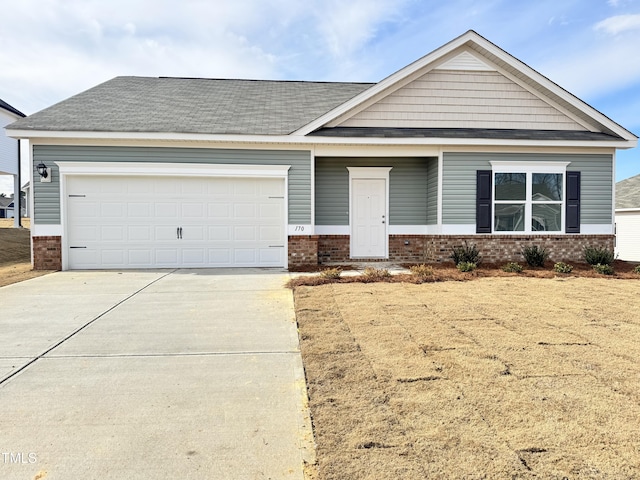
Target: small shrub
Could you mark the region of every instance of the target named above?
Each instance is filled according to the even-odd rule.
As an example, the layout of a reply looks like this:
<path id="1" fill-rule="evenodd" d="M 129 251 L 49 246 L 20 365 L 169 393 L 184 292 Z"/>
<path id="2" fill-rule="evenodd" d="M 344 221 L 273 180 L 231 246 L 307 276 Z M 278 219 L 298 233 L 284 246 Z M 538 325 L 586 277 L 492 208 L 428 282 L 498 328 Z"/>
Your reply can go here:
<path id="1" fill-rule="evenodd" d="M 432 266 L 422 264 L 420 265 L 415 265 L 410 267 L 411 273 L 416 276 L 421 278 L 425 278 L 430 277 L 434 275 L 434 271 Z"/>
<path id="2" fill-rule="evenodd" d="M 562 273 L 567 274 L 572 272 L 573 268 L 573 266 L 563 262 L 558 262 L 554 264 L 554 271 L 557 273 Z"/>
<path id="3" fill-rule="evenodd" d="M 328 279 L 336 279 L 340 278 L 342 271 L 340 268 L 336 267 L 332 268 L 328 268 L 320 272 L 320 276 L 323 278 Z"/>
<path id="4" fill-rule="evenodd" d="M 520 273 L 523 271 L 523 267 L 519 264 L 515 262 L 509 262 L 502 267 L 503 272 L 516 273 Z"/>
<path id="5" fill-rule="evenodd" d="M 614 260 L 614 252 L 610 250 L 605 247 L 585 247 L 583 251 L 584 258 L 585 262 L 592 266 L 597 264 L 606 265 L 611 265 Z"/>
<path id="6" fill-rule="evenodd" d="M 460 272 L 470 272 L 476 269 L 478 265 L 474 262 L 468 262 L 462 261 L 457 264 L 456 267 Z"/>
<path id="7" fill-rule="evenodd" d="M 633 270 L 634 273 L 639 274 L 640 274 L 640 265 L 637 265 Z"/>
<path id="8" fill-rule="evenodd" d="M 462 262 L 473 263 L 477 266 L 481 260 L 481 256 L 475 244 L 470 246 L 465 240 L 464 246 L 460 245 L 458 246 L 452 247 L 452 253 L 450 256 L 456 266 Z"/>
<path id="9" fill-rule="evenodd" d="M 612 275 L 614 272 L 613 268 L 610 265 L 606 264 L 602 264 L 598 263 L 598 264 L 593 265 L 593 269 L 598 273 L 604 275 Z"/>
<path id="10" fill-rule="evenodd" d="M 390 272 L 386 269 L 380 269 L 373 267 L 366 267 L 362 274 L 364 278 L 370 281 L 375 281 L 385 279 L 391 276 Z"/>
<path id="11" fill-rule="evenodd" d="M 533 246 L 524 247 L 521 253 L 529 266 L 534 267 L 543 267 L 545 262 L 548 258 L 549 254 L 545 247 L 539 247 L 536 245 L 531 245 Z"/>

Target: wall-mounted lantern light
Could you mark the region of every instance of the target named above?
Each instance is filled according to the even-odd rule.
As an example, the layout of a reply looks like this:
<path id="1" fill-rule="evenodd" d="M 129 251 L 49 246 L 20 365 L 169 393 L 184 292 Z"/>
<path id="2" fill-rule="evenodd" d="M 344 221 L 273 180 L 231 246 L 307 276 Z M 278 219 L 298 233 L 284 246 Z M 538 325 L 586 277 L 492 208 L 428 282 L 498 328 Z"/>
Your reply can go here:
<path id="1" fill-rule="evenodd" d="M 41 163 L 36 166 L 39 176 L 40 174 L 40 181 L 44 183 L 48 183 L 51 182 L 51 168 L 47 167 L 44 163 Z"/>

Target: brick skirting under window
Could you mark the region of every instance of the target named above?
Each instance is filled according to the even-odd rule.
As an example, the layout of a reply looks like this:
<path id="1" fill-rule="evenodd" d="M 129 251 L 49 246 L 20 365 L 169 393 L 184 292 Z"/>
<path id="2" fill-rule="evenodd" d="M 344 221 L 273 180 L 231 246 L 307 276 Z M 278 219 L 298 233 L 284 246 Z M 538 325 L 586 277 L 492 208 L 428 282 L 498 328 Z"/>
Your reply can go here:
<path id="1" fill-rule="evenodd" d="M 402 263 L 448 262 L 453 246 L 463 245 L 465 241 L 470 245 L 476 244 L 484 262 L 505 263 L 511 261 L 523 262 L 521 252 L 523 247 L 533 245 L 544 247 L 550 252 L 550 260 L 555 261 L 582 262 L 584 246 L 596 246 L 614 250 L 614 235 L 585 235 L 577 234 L 573 235 L 400 235 L 389 235 L 389 259 L 365 259 L 355 260 L 350 258 L 350 235 L 289 236 L 289 267 L 295 267 L 331 263 L 362 261 L 390 261 Z"/>
<path id="2" fill-rule="evenodd" d="M 34 266 L 34 270 L 62 270 L 61 253 L 61 237 L 57 236 L 40 236 L 38 237 L 32 237 L 32 242 Z"/>

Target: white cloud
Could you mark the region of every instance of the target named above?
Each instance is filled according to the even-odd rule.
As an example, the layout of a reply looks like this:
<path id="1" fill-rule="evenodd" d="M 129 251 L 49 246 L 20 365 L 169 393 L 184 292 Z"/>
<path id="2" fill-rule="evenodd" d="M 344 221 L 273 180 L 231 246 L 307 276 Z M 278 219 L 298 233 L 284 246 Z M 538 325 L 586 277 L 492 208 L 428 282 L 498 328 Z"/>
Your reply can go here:
<path id="1" fill-rule="evenodd" d="M 621 15 L 610 17 L 597 23 L 594 28 L 599 31 L 603 31 L 611 35 L 616 35 L 624 31 L 640 29 L 640 14 L 628 14 L 624 15 Z"/>

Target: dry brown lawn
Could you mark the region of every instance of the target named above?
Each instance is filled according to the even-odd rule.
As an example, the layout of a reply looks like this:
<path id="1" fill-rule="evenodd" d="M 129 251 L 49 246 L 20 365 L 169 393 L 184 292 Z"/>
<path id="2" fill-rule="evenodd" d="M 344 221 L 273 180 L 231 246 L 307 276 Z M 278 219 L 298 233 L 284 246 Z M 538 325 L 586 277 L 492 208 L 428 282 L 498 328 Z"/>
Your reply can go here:
<path id="1" fill-rule="evenodd" d="M 640 479 L 640 280 L 565 277 L 545 279 L 512 276 L 475 279 L 468 282 L 335 284 L 295 288 L 295 303 L 317 448 L 317 477 L 321 480 L 404 479 Z"/>
<path id="2" fill-rule="evenodd" d="M 14 219 L 0 219 L 0 287 L 50 273 L 50 271 L 38 271 L 32 270 L 30 255 L 30 223 L 29 219 L 22 219 L 22 225 L 26 228 L 19 229 L 13 228 L 14 223 Z"/>

